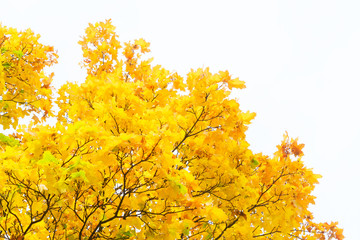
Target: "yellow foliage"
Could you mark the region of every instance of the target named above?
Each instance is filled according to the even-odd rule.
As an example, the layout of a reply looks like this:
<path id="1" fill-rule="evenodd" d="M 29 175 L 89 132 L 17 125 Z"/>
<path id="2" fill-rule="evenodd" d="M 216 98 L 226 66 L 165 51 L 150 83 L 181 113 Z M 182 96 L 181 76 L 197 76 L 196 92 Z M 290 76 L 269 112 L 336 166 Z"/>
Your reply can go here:
<path id="1" fill-rule="evenodd" d="M 30 115 L 32 112 L 37 114 L 32 116 L 35 122 L 39 121 L 39 116 L 44 120 L 47 116 L 52 116 L 51 106 L 52 100 L 52 89 L 51 85 L 53 74 L 48 75 L 44 73 L 44 68 L 57 62 L 57 55 L 53 47 L 44 45 L 38 42 L 40 35 L 35 35 L 30 29 L 23 31 L 17 31 L 16 29 L 3 26 L 0 23 L 0 92 L 1 96 L 0 103 L 0 123 L 5 130 L 11 126 L 17 128 L 19 118 Z"/>
<path id="2" fill-rule="evenodd" d="M 5 128 L 10 126 L 17 127 L 18 119 L 33 112 L 42 113 L 44 117 L 51 115 L 50 106 L 57 103 L 58 109 L 56 126 L 50 126 L 32 123 L 18 129 L 14 136 L 0 135 L 0 238 L 9 239 L 261 239 L 343 239 L 342 230 L 337 227 L 337 223 L 313 223 L 309 205 L 314 203 L 312 192 L 320 177 L 305 166 L 301 160 L 303 145 L 285 135 L 273 157 L 251 152 L 246 137 L 246 131 L 256 113 L 240 111 L 238 101 L 229 98 L 232 88 L 245 88 L 245 83 L 237 78 L 232 78 L 227 71 L 212 74 L 208 68 L 192 70 L 184 77 L 158 66 L 152 66 L 152 58 L 142 59 L 149 51 L 150 44 L 143 39 L 120 44 L 113 25 L 108 21 L 89 25 L 80 43 L 83 51 L 83 64 L 88 74 L 83 84 L 68 83 L 59 88 L 56 102 L 51 99 L 51 76 L 44 75 L 43 68 L 57 61 L 53 48 L 38 43 L 39 36 L 28 30 L 23 32 L 0 26 L 1 63 L 0 67 L 1 109 L 0 123 Z M 35 113 L 34 122 L 38 121 Z"/>

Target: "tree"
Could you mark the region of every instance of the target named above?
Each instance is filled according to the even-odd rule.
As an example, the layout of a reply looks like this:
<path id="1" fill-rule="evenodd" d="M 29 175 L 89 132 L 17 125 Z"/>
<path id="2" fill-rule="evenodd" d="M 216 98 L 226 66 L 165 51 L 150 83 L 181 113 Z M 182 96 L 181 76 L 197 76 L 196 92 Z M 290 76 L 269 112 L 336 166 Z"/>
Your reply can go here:
<path id="1" fill-rule="evenodd" d="M 246 129 L 256 114 L 240 111 L 238 101 L 228 98 L 232 88 L 245 88 L 245 83 L 233 77 L 226 71 L 212 74 L 208 68 L 190 71 L 185 78 L 160 66 L 153 66 L 150 59 L 143 56 L 149 51 L 149 43 L 142 39 L 120 44 L 113 25 L 108 21 L 89 25 L 80 43 L 84 58 L 83 65 L 88 71 L 83 84 L 67 83 L 58 90 L 58 99 L 54 102 L 51 98 L 50 78 L 38 71 L 54 62 L 56 56 L 51 47 L 45 47 L 37 42 L 38 37 L 26 37 L 26 43 L 17 36 L 32 35 L 31 31 L 21 32 L 11 29 L 12 36 L 8 38 L 7 28 L 2 27 L 0 38 L 7 40 L 2 43 L 1 68 L 2 82 L 6 89 L 2 91 L 2 104 L 11 98 L 12 108 L 2 112 L 3 116 L 9 116 L 12 122 L 2 120 L 3 127 L 16 126 L 18 118 L 33 111 L 43 110 L 45 119 L 49 114 L 50 103 L 56 104 L 60 110 L 55 114 L 57 121 L 55 127 L 37 122 L 19 130 L 12 136 L 1 135 L 0 166 L 0 236 L 5 239 L 284 239 L 343 239 L 342 230 L 337 227 L 337 223 L 314 223 L 312 213 L 307 209 L 316 199 L 311 193 L 320 178 L 301 162 L 303 144 L 285 134 L 284 139 L 272 157 L 252 152 L 246 139 Z"/>

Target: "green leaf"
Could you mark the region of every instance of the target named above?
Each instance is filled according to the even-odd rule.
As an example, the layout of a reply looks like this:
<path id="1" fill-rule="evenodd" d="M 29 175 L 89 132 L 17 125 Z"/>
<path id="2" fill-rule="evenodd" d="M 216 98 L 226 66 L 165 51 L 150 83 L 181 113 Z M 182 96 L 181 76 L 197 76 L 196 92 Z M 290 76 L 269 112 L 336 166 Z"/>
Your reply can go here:
<path id="1" fill-rule="evenodd" d="M 22 56 L 25 54 L 23 52 L 19 50 L 16 50 L 12 52 L 19 58 L 19 59 L 23 57 Z"/>
<path id="2" fill-rule="evenodd" d="M 11 67 L 11 63 L 5 62 L 3 64 L 2 62 L 2 66 L 6 69 L 7 69 Z"/>
<path id="3" fill-rule="evenodd" d="M 189 227 L 187 226 L 183 229 L 182 233 L 186 236 L 188 236 L 190 232 L 189 231 Z"/>
<path id="4" fill-rule="evenodd" d="M 121 240 L 129 239 L 129 238 L 133 236 L 133 233 L 130 231 L 128 231 L 120 230 L 118 234 L 117 232 L 116 239 Z"/>
<path id="5" fill-rule="evenodd" d="M 213 236 L 210 232 L 206 237 L 206 238 L 204 239 L 209 240 L 213 238 Z"/>
<path id="6" fill-rule="evenodd" d="M 18 140 L 17 140 L 12 137 L 7 136 L 1 133 L 0 134 L 0 142 L 12 147 L 17 146 L 21 145 L 20 144 Z"/>
<path id="7" fill-rule="evenodd" d="M 77 155 L 74 159 L 74 163 L 70 165 L 69 164 L 68 170 L 70 170 L 70 171 L 76 168 L 80 168 L 85 167 L 90 165 L 91 164 L 85 161 L 82 161 L 80 157 L 78 156 Z"/>
<path id="8" fill-rule="evenodd" d="M 186 192 L 188 191 L 187 187 L 182 184 L 178 178 L 169 178 L 169 180 L 173 188 L 180 192 L 182 194 L 188 193 Z"/>
<path id="9" fill-rule="evenodd" d="M 259 162 L 255 159 L 254 158 L 252 159 L 250 165 L 251 163 L 251 168 L 253 168 L 253 169 L 257 167 L 259 164 Z"/>
<path id="10" fill-rule="evenodd" d="M 79 178 L 83 179 L 85 182 L 88 182 L 88 180 L 86 176 L 86 174 L 84 170 L 80 170 L 80 171 L 72 173 L 70 176 L 72 179 Z"/>
<path id="11" fill-rule="evenodd" d="M 37 162 L 40 165 L 46 165 L 52 163 L 58 164 L 59 162 L 59 160 L 58 160 L 52 155 L 50 151 L 45 151 L 43 155 L 43 158 Z"/>
<path id="12" fill-rule="evenodd" d="M 5 102 L 3 108 L 3 110 L 7 110 L 9 106 L 8 103 Z"/>
<path id="13" fill-rule="evenodd" d="M 179 190 L 181 194 L 185 194 L 187 192 L 187 188 L 182 184 L 180 183 L 176 185 L 179 187 Z"/>
<path id="14" fill-rule="evenodd" d="M 3 47 L 2 49 L 1 47 L 1 54 L 4 54 L 7 50 L 7 49 Z"/>

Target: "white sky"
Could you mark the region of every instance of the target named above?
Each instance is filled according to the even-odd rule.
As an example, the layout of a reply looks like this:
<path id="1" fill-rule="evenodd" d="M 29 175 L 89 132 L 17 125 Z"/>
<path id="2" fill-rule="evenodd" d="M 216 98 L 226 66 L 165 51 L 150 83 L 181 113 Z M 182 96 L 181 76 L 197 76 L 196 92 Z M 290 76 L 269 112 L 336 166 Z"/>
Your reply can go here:
<path id="1" fill-rule="evenodd" d="M 67 81 L 83 81 L 84 71 L 80 70 L 81 50 L 77 43 L 89 23 L 111 18 L 122 41 L 143 37 L 151 43 L 152 55 L 157 63 L 169 69 L 184 74 L 192 68 L 205 67 L 209 66 L 211 71 L 228 70 L 234 76 L 246 81 L 247 88 L 233 94 L 240 99 L 241 109 L 255 111 L 258 115 L 248 131 L 248 139 L 253 150 L 271 154 L 276 150 L 276 145 L 280 143 L 283 133 L 287 130 L 292 137 L 297 137 L 306 145 L 304 161 L 323 177 L 315 192 L 317 197 L 316 205 L 312 208 L 319 221 L 339 221 L 344 230 L 346 239 L 358 239 L 358 229 L 360 210 L 359 198 L 360 170 L 360 161 L 358 151 L 360 147 L 360 116 L 359 112 L 360 94 L 360 1 L 303 0 L 295 1 L 239 1 L 202 1 L 198 0 L 182 1 L 88 0 L 59 1 L 45 0 L 1 0 L 0 22 L 4 25 L 21 29 L 30 28 L 37 33 L 41 33 L 43 43 L 55 46 L 60 56 L 58 65 L 52 69 L 55 71 L 55 85 L 59 86 Z"/>

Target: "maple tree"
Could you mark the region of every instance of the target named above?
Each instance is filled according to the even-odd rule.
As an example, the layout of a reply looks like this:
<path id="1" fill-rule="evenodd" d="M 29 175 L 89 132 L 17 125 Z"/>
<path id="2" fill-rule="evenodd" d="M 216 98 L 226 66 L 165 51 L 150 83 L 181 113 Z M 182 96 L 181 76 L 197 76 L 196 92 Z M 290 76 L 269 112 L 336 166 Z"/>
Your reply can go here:
<path id="1" fill-rule="evenodd" d="M 38 43 L 38 37 L 29 30 L 22 32 L 0 26 L 1 63 L 0 67 L 1 93 L 1 123 L 3 128 L 14 127 L 17 133 L 11 135 L 0 134 L 0 237 L 4 239 L 308 239 L 343 239 L 342 230 L 334 223 L 315 223 L 308 208 L 316 198 L 311 194 L 320 177 L 305 166 L 301 159 L 303 145 L 285 135 L 284 139 L 272 157 L 251 151 L 246 140 L 246 131 L 255 114 L 241 111 L 237 100 L 229 98 L 231 90 L 244 88 L 246 84 L 225 71 L 214 74 L 207 69 L 191 70 L 186 77 L 151 64 L 152 59 L 144 56 L 149 51 L 149 43 L 142 39 L 120 44 L 111 21 L 107 21 L 89 25 L 80 43 L 84 59 L 82 65 L 87 69 L 87 77 L 82 84 L 66 83 L 57 92 L 57 100 L 52 99 L 51 76 L 44 73 L 43 68 L 56 62 L 57 55 L 52 48 Z M 35 121 L 26 126 L 18 126 L 18 119 L 31 113 Z M 57 119 L 56 125 L 52 126 L 39 122 L 38 116 L 42 114 L 43 119 L 54 115 Z M 60 110 L 56 113 L 51 113 L 51 104 L 56 104 Z"/>

